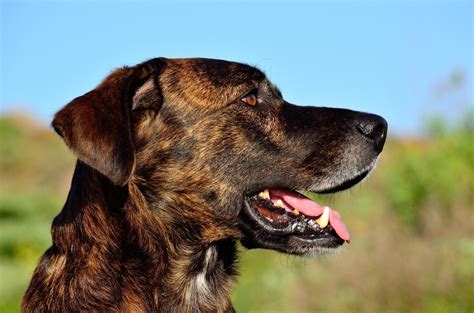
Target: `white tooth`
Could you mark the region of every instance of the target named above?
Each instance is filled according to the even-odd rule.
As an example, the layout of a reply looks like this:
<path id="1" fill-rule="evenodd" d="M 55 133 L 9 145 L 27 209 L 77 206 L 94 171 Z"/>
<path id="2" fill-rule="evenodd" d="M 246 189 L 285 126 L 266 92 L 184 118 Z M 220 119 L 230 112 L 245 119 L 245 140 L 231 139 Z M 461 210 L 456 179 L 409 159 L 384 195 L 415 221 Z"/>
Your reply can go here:
<path id="1" fill-rule="evenodd" d="M 266 189 L 265 190 L 259 193 L 259 197 L 261 197 L 261 198 L 269 200 L 270 198 L 269 191 L 270 190 Z"/>
<path id="2" fill-rule="evenodd" d="M 283 204 L 282 200 L 278 199 L 280 200 L 277 200 L 274 204 L 276 207 L 285 208 L 284 203 Z"/>
<path id="3" fill-rule="evenodd" d="M 330 208 L 326 206 L 325 208 L 324 206 L 324 210 L 322 214 L 316 221 L 319 225 L 321 228 L 325 228 L 328 224 L 329 222 L 329 218 Z"/>

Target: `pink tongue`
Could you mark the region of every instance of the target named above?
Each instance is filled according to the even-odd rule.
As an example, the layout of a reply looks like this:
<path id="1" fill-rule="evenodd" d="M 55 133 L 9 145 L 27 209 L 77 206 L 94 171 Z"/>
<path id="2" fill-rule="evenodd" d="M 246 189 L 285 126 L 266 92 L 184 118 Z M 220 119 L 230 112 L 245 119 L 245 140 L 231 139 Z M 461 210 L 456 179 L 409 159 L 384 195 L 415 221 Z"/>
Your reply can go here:
<path id="1" fill-rule="evenodd" d="M 339 212 L 336 211 L 331 209 L 329 217 L 329 222 L 330 224 L 334 229 L 339 237 L 344 240 L 348 242 L 350 241 L 350 235 L 346 225 L 343 223 L 341 218 Z"/>
<path id="2" fill-rule="evenodd" d="M 313 201 L 301 195 L 295 193 L 291 193 L 284 190 L 276 189 L 271 189 L 270 192 L 271 197 L 275 196 L 281 199 L 293 208 L 296 209 L 305 215 L 315 217 L 320 216 L 323 212 L 323 208 L 319 205 Z"/>
<path id="3" fill-rule="evenodd" d="M 289 192 L 285 190 L 277 189 L 270 189 L 270 195 L 273 200 L 274 197 L 281 199 L 292 208 L 296 209 L 302 213 L 307 216 L 315 217 L 319 217 L 324 211 L 323 207 L 308 198 L 296 193 Z M 348 231 L 347 227 L 342 221 L 340 214 L 336 211 L 331 209 L 329 217 L 329 223 L 334 229 L 338 236 L 342 239 L 348 242 L 350 241 L 350 235 Z"/>

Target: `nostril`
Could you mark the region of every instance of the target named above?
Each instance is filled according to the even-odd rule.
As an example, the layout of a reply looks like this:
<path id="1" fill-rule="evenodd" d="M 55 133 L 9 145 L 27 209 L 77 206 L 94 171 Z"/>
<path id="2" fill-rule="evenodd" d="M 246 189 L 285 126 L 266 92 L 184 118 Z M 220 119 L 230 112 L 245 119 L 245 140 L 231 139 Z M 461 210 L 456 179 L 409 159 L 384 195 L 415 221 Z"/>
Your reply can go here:
<path id="1" fill-rule="evenodd" d="M 357 128 L 361 134 L 372 139 L 373 139 L 373 131 L 375 126 L 374 124 L 362 122 L 358 126 L 357 124 Z"/>
<path id="2" fill-rule="evenodd" d="M 356 126 L 360 133 L 361 133 L 365 136 L 373 140 L 377 140 L 380 137 L 384 136 L 385 132 L 385 125 L 381 123 L 371 123 L 373 122 L 365 123 L 364 122 Z"/>
<path id="3" fill-rule="evenodd" d="M 382 117 L 375 115 L 368 115 L 356 126 L 358 131 L 363 135 L 373 141 L 375 148 L 377 152 L 381 152 L 383 148 L 385 142 L 387 130 L 387 122 Z"/>

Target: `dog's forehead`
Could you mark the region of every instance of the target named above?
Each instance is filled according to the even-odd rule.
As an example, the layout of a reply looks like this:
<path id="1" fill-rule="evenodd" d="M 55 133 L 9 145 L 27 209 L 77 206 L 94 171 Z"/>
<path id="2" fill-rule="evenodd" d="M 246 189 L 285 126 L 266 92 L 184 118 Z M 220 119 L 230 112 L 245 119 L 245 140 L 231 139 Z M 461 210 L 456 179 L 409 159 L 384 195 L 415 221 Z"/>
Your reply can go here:
<path id="1" fill-rule="evenodd" d="M 254 67 L 244 64 L 222 60 L 200 58 L 190 59 L 182 60 L 189 65 L 185 68 L 195 75 L 203 75 L 211 81 L 215 86 L 227 86 L 238 85 L 245 81 L 261 81 L 265 76 L 261 71 Z"/>
<path id="2" fill-rule="evenodd" d="M 207 107 L 218 107 L 223 106 L 234 100 L 245 92 L 257 87 L 262 81 L 266 80 L 265 74 L 257 68 L 244 64 L 222 60 L 199 58 L 191 58 L 187 59 L 167 59 L 166 66 L 159 78 L 165 97 L 175 101 L 181 102 L 183 101 L 197 105 Z"/>

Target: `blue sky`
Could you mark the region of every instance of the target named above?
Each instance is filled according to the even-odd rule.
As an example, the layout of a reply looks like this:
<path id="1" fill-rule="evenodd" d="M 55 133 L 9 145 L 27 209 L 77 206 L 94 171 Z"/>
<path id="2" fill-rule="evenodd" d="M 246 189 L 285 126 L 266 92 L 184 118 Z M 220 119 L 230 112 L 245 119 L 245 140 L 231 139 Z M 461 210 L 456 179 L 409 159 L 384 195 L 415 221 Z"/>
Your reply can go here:
<path id="1" fill-rule="evenodd" d="M 92 89 L 111 69 L 124 65 L 131 65 L 156 56 L 175 57 L 201 56 L 239 61 L 259 66 L 279 86 L 288 101 L 299 104 L 344 107 L 381 114 L 388 120 L 391 130 L 399 134 L 412 134 L 419 131 L 422 117 L 435 112 L 445 115 L 452 115 L 461 110 L 455 101 L 438 101 L 432 91 L 454 71 L 463 71 L 467 79 L 462 97 L 472 99 L 473 47 L 473 5 L 471 1 L 377 1 L 363 2 L 343 1 L 321 2 L 248 1 L 242 2 L 186 2 L 66 1 L 17 1 L 1 1 L 1 112 L 13 111 L 27 111 L 46 124 L 58 109 L 72 99 Z"/>

